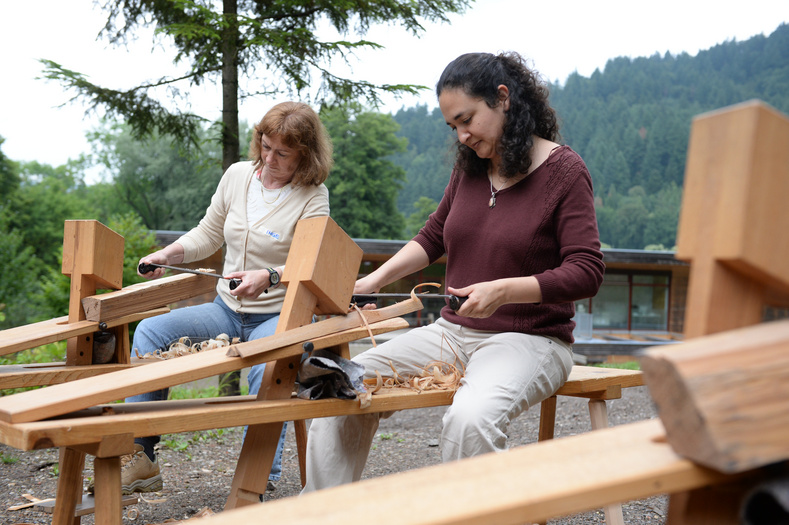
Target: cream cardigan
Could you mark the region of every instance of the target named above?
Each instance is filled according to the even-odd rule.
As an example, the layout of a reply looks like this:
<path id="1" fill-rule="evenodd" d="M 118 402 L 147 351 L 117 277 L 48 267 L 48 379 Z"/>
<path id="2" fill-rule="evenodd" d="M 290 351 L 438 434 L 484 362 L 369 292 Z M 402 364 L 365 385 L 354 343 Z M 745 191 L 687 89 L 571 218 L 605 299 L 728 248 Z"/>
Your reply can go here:
<path id="1" fill-rule="evenodd" d="M 238 271 L 249 271 L 284 265 L 292 242 L 296 224 L 300 219 L 329 215 L 329 194 L 325 185 L 304 187 L 297 186 L 268 214 L 252 225 L 248 224 L 246 207 L 249 185 L 254 175 L 252 162 L 239 162 L 231 166 L 222 177 L 205 215 L 196 227 L 175 241 L 184 248 L 184 263 L 203 259 L 215 253 L 222 245 L 226 244 L 223 274 Z M 284 298 L 285 286 L 274 288 L 256 298 L 236 298 L 229 293 L 229 280 L 219 279 L 217 286 L 217 292 L 225 303 L 233 310 L 240 313 L 279 313 Z"/>

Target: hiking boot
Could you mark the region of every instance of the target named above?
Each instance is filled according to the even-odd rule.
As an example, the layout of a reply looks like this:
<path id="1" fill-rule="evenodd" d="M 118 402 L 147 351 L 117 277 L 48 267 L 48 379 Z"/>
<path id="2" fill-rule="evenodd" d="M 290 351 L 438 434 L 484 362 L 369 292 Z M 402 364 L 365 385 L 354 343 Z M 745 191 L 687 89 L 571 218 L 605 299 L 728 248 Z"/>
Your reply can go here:
<path id="1" fill-rule="evenodd" d="M 122 495 L 129 495 L 135 492 L 154 492 L 162 490 L 163 484 L 157 459 L 151 461 L 144 451 L 142 445 L 134 444 L 134 453 L 121 456 L 121 471 Z M 95 489 L 94 480 L 88 485 L 88 493 L 93 494 Z"/>

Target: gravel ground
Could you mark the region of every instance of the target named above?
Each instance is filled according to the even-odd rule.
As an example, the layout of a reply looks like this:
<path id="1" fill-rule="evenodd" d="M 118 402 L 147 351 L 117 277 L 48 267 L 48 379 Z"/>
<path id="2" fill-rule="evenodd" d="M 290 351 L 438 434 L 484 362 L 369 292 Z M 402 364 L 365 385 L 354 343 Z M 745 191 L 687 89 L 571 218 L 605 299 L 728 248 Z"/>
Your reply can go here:
<path id="1" fill-rule="evenodd" d="M 138 504 L 126 508 L 123 524 L 156 524 L 188 519 L 207 508 L 214 512 L 221 512 L 228 494 L 241 444 L 242 428 L 233 428 L 207 432 L 164 436 L 163 442 L 180 442 L 182 446 L 175 447 L 161 446 L 159 455 L 165 487 L 160 493 L 142 494 Z M 363 477 L 369 478 L 440 463 L 438 442 L 443 407 L 400 412 L 382 421 Z M 22 494 L 29 494 L 40 499 L 54 498 L 56 493 L 58 453 L 56 449 L 23 452 L 0 444 L 0 524 L 51 524 L 51 515 L 31 508 L 12 511 L 8 507 L 28 502 Z M 645 387 L 625 389 L 622 399 L 609 402 L 609 420 L 611 425 L 619 425 L 656 417 L 656 413 Z M 557 438 L 591 431 L 586 401 L 582 399 L 559 397 L 555 434 Z M 266 494 L 266 500 L 295 496 L 300 490 L 298 465 L 294 434 L 290 426 L 283 461 L 283 476 L 274 489 Z M 624 522 L 632 525 L 665 523 L 667 499 L 664 495 L 652 498 L 623 503 Z M 519 446 L 536 441 L 539 423 L 539 406 L 518 417 L 510 428 L 510 447 Z M 584 513 L 550 520 L 550 525 L 579 525 L 605 523 L 602 508 Z M 89 456 L 84 478 L 92 478 L 92 460 Z M 82 524 L 94 524 L 93 515 L 82 517 Z"/>

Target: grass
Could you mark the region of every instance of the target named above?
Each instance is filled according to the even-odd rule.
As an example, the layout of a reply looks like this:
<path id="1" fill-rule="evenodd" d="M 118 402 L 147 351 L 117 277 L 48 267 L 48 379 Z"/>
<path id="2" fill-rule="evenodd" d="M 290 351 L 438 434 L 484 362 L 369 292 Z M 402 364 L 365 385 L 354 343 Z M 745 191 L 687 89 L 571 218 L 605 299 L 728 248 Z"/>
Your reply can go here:
<path id="1" fill-rule="evenodd" d="M 626 369 L 629 370 L 640 370 L 640 363 L 637 361 L 627 361 L 629 362 L 617 363 L 604 363 L 593 365 L 594 366 L 598 366 L 604 368 Z"/>
<path id="2" fill-rule="evenodd" d="M 201 442 L 205 442 L 215 440 L 221 444 L 224 440 L 224 436 L 228 431 L 228 429 L 211 429 L 192 433 L 190 437 L 186 437 L 182 434 L 168 434 L 162 438 L 161 444 L 174 451 L 187 453 L 190 460 L 191 458 L 187 451 L 189 446 Z"/>
<path id="3" fill-rule="evenodd" d="M 14 464 L 18 462 L 19 461 L 19 457 L 0 452 L 0 461 L 4 464 Z"/>
<path id="4" fill-rule="evenodd" d="M 18 352 L 9 357 L 0 357 L 0 365 L 18 365 L 38 363 L 44 363 L 61 362 L 65 361 L 66 349 L 67 341 L 61 341 Z M 0 397 L 34 389 L 42 388 L 38 386 L 29 387 L 10 389 L 4 389 L 0 390 Z"/>

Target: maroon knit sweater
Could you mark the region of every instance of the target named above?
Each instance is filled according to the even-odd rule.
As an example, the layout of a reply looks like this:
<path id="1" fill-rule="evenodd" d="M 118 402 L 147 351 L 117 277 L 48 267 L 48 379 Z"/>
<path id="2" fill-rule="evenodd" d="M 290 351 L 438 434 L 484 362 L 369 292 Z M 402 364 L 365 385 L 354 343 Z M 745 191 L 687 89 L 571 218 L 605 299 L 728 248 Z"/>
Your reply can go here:
<path id="1" fill-rule="evenodd" d="M 424 248 L 431 262 L 447 253 L 446 284 L 457 289 L 478 282 L 533 275 L 538 279 L 542 295 L 541 304 L 510 304 L 502 306 L 490 318 L 478 319 L 459 316 L 446 306 L 440 313 L 445 320 L 475 329 L 502 332 L 508 331 L 556 337 L 572 344 L 574 300 L 595 296 L 603 278 L 604 266 L 595 215 L 591 177 L 582 159 L 566 145 L 554 150 L 549 158 L 525 179 L 498 192 L 495 207 L 489 209 L 490 183 L 485 176 L 471 176 L 454 170 L 441 202 L 414 240 Z"/>

